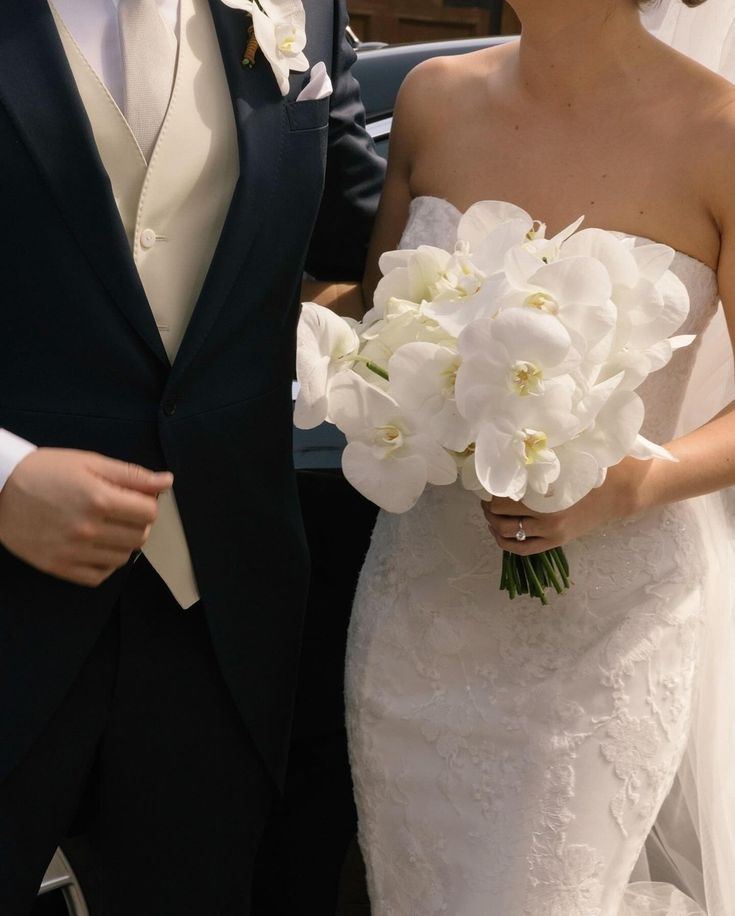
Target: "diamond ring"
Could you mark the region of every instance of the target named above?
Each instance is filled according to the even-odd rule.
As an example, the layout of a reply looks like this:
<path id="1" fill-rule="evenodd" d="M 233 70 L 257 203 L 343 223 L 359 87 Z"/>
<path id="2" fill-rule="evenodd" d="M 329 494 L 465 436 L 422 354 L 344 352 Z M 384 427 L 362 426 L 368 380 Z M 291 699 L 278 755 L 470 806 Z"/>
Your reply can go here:
<path id="1" fill-rule="evenodd" d="M 526 540 L 527 534 L 524 529 L 523 524 L 523 520 L 519 519 L 518 525 L 519 525 L 517 533 L 515 534 L 515 538 L 518 542 L 522 542 Z"/>

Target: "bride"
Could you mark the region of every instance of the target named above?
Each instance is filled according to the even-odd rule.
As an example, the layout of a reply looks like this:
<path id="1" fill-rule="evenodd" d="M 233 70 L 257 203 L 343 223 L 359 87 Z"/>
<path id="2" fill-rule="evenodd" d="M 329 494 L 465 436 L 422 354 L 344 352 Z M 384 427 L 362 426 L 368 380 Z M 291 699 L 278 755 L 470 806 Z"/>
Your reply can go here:
<path id="1" fill-rule="evenodd" d="M 599 488 L 567 512 L 542 516 L 504 498 L 484 504 L 458 487 L 429 489 L 409 514 L 380 516 L 360 580 L 351 628 L 346 681 L 351 755 L 374 916 L 733 916 L 735 912 L 735 703 L 731 531 L 723 490 L 735 484 L 735 403 L 711 420 L 696 413 L 717 402 L 722 372 L 714 354 L 728 339 L 721 327 L 700 352 L 705 370 L 695 369 L 696 346 L 683 351 L 641 389 L 648 413 L 644 435 L 668 446 L 679 463 L 623 461 Z M 634 0 L 511 0 L 523 24 L 522 41 L 463 57 L 428 61 L 409 77 L 399 99 L 386 189 L 372 247 L 371 285 L 376 282 L 378 253 L 398 247 L 450 246 L 462 212 L 479 200 L 511 201 L 557 231 L 585 213 L 587 225 L 618 231 L 642 244 L 654 238 L 677 251 L 672 268 L 688 288 L 692 308 L 684 333 L 704 334 L 721 300 L 735 332 L 735 86 L 649 34 Z M 546 607 L 499 592 L 501 549 L 528 554 L 565 544 L 576 579 L 572 590 Z M 664 31 L 680 16 L 724 9 L 714 0 L 695 12 L 674 0 L 650 12 Z M 520 521 L 528 537 L 517 541 Z"/>

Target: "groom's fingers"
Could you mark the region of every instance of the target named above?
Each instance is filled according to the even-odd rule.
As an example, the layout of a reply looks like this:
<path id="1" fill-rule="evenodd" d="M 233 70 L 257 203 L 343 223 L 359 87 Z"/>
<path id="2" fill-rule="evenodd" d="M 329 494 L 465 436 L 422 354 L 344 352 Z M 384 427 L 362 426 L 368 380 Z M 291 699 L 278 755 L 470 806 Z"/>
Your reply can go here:
<path id="1" fill-rule="evenodd" d="M 147 541 L 152 525 L 143 528 L 139 525 L 125 525 L 108 522 L 98 535 L 96 542 L 101 548 L 126 550 L 130 553 L 140 548 Z"/>
<path id="2" fill-rule="evenodd" d="M 93 455 L 90 464 L 92 470 L 107 482 L 123 489 L 133 491 L 155 497 L 162 492 L 171 488 L 173 484 L 173 475 L 169 472 L 155 472 L 141 466 L 98 455 Z"/>
<path id="3" fill-rule="evenodd" d="M 130 558 L 133 550 L 124 550 L 95 545 L 84 550 L 78 551 L 76 557 L 78 565 L 94 567 L 100 570 L 109 570 L 110 572 L 121 568 L 126 565 Z"/>
<path id="4" fill-rule="evenodd" d="M 111 523 L 133 526 L 143 530 L 154 522 L 157 516 L 157 504 L 156 497 L 131 490 L 126 490 L 114 485 L 109 485 L 103 481 L 98 495 L 98 507 L 103 517 Z"/>

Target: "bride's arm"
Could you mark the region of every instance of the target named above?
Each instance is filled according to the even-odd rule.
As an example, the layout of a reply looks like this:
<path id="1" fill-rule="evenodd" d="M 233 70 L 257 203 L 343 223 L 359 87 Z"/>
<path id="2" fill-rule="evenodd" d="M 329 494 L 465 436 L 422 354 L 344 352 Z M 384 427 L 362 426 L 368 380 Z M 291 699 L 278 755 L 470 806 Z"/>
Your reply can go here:
<path id="1" fill-rule="evenodd" d="M 366 311 L 361 286 L 355 283 L 334 282 L 304 279 L 301 288 L 301 302 L 314 302 L 333 311 L 339 315 L 361 320 Z"/>
<path id="2" fill-rule="evenodd" d="M 369 249 L 363 287 L 365 302 L 371 305 L 375 290 L 381 278 L 379 261 L 382 254 L 396 249 L 408 219 L 412 196 L 411 185 L 411 176 L 414 151 L 421 140 L 423 98 L 431 81 L 426 74 L 433 62 L 428 62 L 414 69 L 405 80 L 397 98 L 390 141 L 390 151 L 385 184 Z"/>

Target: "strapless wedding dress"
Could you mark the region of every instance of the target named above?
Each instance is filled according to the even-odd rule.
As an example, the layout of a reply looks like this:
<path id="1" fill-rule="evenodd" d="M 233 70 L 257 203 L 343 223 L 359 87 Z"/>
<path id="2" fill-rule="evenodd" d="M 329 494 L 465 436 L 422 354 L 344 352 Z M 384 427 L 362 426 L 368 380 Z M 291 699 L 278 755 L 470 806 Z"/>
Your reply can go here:
<path id="1" fill-rule="evenodd" d="M 706 650 L 709 614 L 717 578 L 711 527 L 716 522 L 693 501 L 675 504 L 601 529 L 567 546 L 574 588 L 545 607 L 529 599 L 510 600 L 499 589 L 502 555 L 488 532 L 477 497 L 457 486 L 429 488 L 412 511 L 402 515 L 380 514 L 359 583 L 350 631 L 346 681 L 349 732 L 362 847 L 367 866 L 373 916 L 640 916 L 644 914 L 733 916 L 725 903 L 705 901 L 700 863 L 681 865 L 679 826 L 668 843 L 655 843 L 665 816 L 681 819 L 681 798 L 666 803 L 692 741 L 693 717 Z M 644 435 L 662 444 L 672 438 L 696 353 L 694 347 L 682 351 L 640 389 L 647 411 Z M 426 197 L 415 200 L 401 246 L 412 249 L 424 243 L 452 249 L 460 213 L 448 202 Z M 717 309 L 717 280 L 708 265 L 678 253 L 671 267 L 690 290 L 691 313 L 681 333 L 701 335 Z"/>

